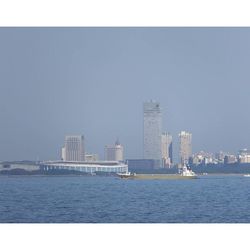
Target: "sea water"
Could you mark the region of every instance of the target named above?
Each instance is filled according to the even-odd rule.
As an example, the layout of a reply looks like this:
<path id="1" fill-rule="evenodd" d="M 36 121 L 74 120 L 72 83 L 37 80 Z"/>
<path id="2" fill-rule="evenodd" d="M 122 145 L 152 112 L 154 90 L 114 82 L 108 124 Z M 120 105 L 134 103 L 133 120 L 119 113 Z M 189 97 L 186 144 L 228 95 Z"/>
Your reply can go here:
<path id="1" fill-rule="evenodd" d="M 250 179 L 241 175 L 210 175 L 191 180 L 125 180 L 114 177 L 80 176 L 0 176 L 0 223 L 7 223 L 250 223 Z"/>

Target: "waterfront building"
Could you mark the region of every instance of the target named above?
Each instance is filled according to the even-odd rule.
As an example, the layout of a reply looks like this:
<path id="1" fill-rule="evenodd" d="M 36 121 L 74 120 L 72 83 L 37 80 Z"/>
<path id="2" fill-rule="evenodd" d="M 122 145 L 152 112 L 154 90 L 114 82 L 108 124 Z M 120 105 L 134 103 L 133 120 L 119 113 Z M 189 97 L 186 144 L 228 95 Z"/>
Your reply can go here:
<path id="1" fill-rule="evenodd" d="M 123 161 L 123 147 L 120 143 L 118 139 L 117 140 L 115 143 L 115 145 L 106 145 L 105 148 L 105 160 L 110 161 Z"/>
<path id="2" fill-rule="evenodd" d="M 211 153 L 203 151 L 200 151 L 196 153 L 192 156 L 192 163 L 193 165 L 197 165 L 204 164 L 202 165 L 211 164 L 215 164 L 217 163 L 214 157 L 213 153 Z"/>
<path id="3" fill-rule="evenodd" d="M 172 148 L 172 135 L 169 133 L 163 133 L 161 139 L 162 137 L 162 146 L 161 150 L 162 154 L 162 163 L 164 167 L 169 167 L 171 166 L 173 162 Z"/>
<path id="4" fill-rule="evenodd" d="M 224 163 L 227 164 L 233 164 L 237 162 L 237 157 L 234 155 L 226 155 L 224 159 Z"/>
<path id="5" fill-rule="evenodd" d="M 155 167 L 158 168 L 162 166 L 161 161 L 162 163 L 162 155 L 161 150 L 162 142 L 161 144 L 162 124 L 162 116 L 161 112 L 160 105 L 159 103 L 151 100 L 150 102 L 145 102 L 143 105 L 143 143 L 144 159 L 153 159 L 155 162 Z"/>
<path id="6" fill-rule="evenodd" d="M 192 155 L 192 134 L 188 132 L 184 131 L 182 131 L 179 133 L 180 147 L 179 155 L 180 157 L 180 162 L 183 166 L 183 164 L 188 164 L 189 160 L 189 159 Z"/>
<path id="7" fill-rule="evenodd" d="M 0 162 L 0 174 L 2 170 L 3 171 L 16 171 L 16 174 L 20 174 L 20 171 L 24 170 L 30 172 L 39 170 L 39 165 L 37 165 L 41 162 L 33 161 L 6 161 L 4 162 Z"/>
<path id="8" fill-rule="evenodd" d="M 80 162 L 85 160 L 84 140 L 84 136 L 82 135 L 73 135 L 69 136 L 66 136 L 65 139 L 65 156 L 64 160 L 67 161 L 75 161 Z"/>
<path id="9" fill-rule="evenodd" d="M 226 153 L 222 151 L 220 151 L 215 154 L 215 158 L 218 163 L 224 163 L 224 160 L 226 155 L 231 155 L 228 153 Z"/>
<path id="10" fill-rule="evenodd" d="M 250 150 L 246 149 L 241 149 L 243 150 L 240 150 L 238 155 L 239 163 L 250 163 Z"/>
<path id="11" fill-rule="evenodd" d="M 125 173 L 128 171 L 128 167 L 126 164 L 115 161 L 104 161 L 90 162 L 84 161 L 86 162 L 65 161 L 67 162 L 59 161 L 48 161 L 46 162 L 40 162 L 39 164 L 39 168 L 43 171 L 47 172 L 45 171 L 62 170 L 66 170 L 75 171 L 93 174 L 96 172 L 113 173 Z"/>

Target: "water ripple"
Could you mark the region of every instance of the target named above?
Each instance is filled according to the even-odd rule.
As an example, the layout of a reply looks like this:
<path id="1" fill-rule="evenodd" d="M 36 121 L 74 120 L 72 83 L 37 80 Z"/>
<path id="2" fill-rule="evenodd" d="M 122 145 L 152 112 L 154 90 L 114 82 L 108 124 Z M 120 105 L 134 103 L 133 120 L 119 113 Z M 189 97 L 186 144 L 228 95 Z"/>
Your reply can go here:
<path id="1" fill-rule="evenodd" d="M 207 176 L 197 180 L 156 180 L 152 181 L 146 180 L 122 180 L 111 177 L 27 177 L 0 177 L 0 223 L 36 223 L 250 223 L 250 179 L 239 176 Z"/>

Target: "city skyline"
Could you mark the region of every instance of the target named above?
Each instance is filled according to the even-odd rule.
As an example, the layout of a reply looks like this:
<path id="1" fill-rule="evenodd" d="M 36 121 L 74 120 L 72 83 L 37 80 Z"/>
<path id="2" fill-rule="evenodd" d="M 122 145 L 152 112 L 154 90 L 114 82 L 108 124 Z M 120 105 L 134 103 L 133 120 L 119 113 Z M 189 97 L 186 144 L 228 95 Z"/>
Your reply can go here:
<path id="1" fill-rule="evenodd" d="M 250 28 L 73 28 L 0 28 L 1 43 L 0 76 L 1 131 L 0 136 L 0 160 L 40 159 L 44 160 L 57 159 L 60 152 L 58 146 L 65 134 L 84 134 L 88 152 L 95 152 L 103 158 L 103 146 L 118 136 L 126 149 L 126 158 L 143 158 L 143 134 L 141 120 L 142 114 L 141 103 L 154 98 L 161 104 L 163 111 L 162 128 L 173 135 L 173 149 L 175 162 L 178 155 L 178 133 L 183 130 L 192 132 L 193 138 L 193 151 L 217 152 L 221 150 L 228 152 L 236 152 L 243 148 L 250 148 L 249 127 L 250 121 L 245 112 L 250 103 L 248 96 L 250 37 Z"/>
<path id="2" fill-rule="evenodd" d="M 243 163 L 250 163 L 250 150 L 242 148 L 237 150 L 237 152 L 226 152 L 222 151 L 214 152 L 208 152 L 201 150 L 193 153 L 192 146 L 192 133 L 185 131 L 181 131 L 178 135 L 178 153 L 179 157 L 175 162 L 173 159 L 173 136 L 168 132 L 162 132 L 162 111 L 160 103 L 151 99 L 151 100 L 143 103 L 143 120 L 144 142 L 144 155 L 143 159 L 133 158 L 135 159 L 124 158 L 123 147 L 118 138 L 113 145 L 105 145 L 104 150 L 104 158 L 99 160 L 99 155 L 95 153 L 85 153 L 84 137 L 83 135 L 65 136 L 65 144 L 62 148 L 61 153 L 61 157 L 62 161 L 74 161 L 78 162 L 83 161 L 98 161 L 98 160 L 122 162 L 133 161 L 133 165 L 137 163 L 149 165 L 152 164 L 152 167 L 156 169 L 163 168 L 170 168 L 178 165 L 180 166 L 192 164 L 193 165 L 226 163 L 224 164 Z"/>

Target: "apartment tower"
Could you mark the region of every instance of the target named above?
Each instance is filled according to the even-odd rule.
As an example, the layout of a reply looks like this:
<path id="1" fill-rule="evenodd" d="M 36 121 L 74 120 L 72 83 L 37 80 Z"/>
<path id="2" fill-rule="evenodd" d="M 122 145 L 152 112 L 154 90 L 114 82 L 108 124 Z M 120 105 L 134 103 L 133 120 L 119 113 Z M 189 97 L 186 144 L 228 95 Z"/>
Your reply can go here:
<path id="1" fill-rule="evenodd" d="M 67 136 L 65 137 L 64 156 L 64 160 L 67 161 L 74 161 L 78 162 L 85 161 L 85 157 L 84 142 L 84 136 L 82 135 L 75 135 L 73 136 Z"/>
<path id="2" fill-rule="evenodd" d="M 192 155 L 192 134 L 188 132 L 184 131 L 181 131 L 179 135 L 180 145 L 180 149 L 179 153 L 180 159 L 180 163 L 183 165 L 188 163 L 189 159 Z"/>

